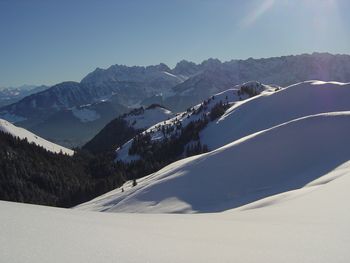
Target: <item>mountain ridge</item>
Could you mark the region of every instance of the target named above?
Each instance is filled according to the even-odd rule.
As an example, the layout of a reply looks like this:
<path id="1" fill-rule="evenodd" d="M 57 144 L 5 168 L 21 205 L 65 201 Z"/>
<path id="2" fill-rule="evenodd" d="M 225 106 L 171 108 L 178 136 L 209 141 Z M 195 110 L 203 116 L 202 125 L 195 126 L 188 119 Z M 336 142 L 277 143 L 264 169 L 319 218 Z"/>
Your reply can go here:
<path id="1" fill-rule="evenodd" d="M 22 128 L 16 126 L 2 119 L 0 119 L 0 131 L 11 135 L 20 139 L 24 139 L 28 141 L 29 143 L 33 143 L 38 146 L 42 147 L 48 151 L 52 152 L 53 153 L 60 153 L 69 155 L 73 155 L 74 151 L 53 143 L 46 140 Z"/>
<path id="2" fill-rule="evenodd" d="M 58 141 L 63 141 L 78 137 L 73 128 L 72 133 L 60 139 L 50 130 L 60 130 L 63 125 L 51 119 L 55 115 L 61 115 L 75 107 L 81 107 L 85 105 L 100 103 L 108 104 L 109 111 L 85 108 L 93 112 L 94 116 L 101 116 L 100 120 L 91 121 L 89 129 L 85 129 L 80 119 L 70 112 L 71 126 L 81 126 L 82 131 L 89 130 L 88 134 L 81 134 L 82 143 L 74 139 L 71 144 L 80 145 L 90 139 L 105 125 L 115 117 L 128 111 L 128 108 L 135 108 L 156 103 L 161 104 L 176 112 L 181 111 L 204 100 L 213 94 L 218 93 L 235 85 L 252 80 L 256 80 L 262 83 L 286 86 L 302 81 L 313 79 L 328 81 L 336 80 L 342 82 L 350 82 L 350 55 L 334 55 L 327 53 L 313 53 L 269 58 L 240 60 L 234 60 L 223 62 L 217 59 L 208 59 L 199 64 L 181 60 L 172 70 L 164 64 L 144 67 L 138 66 L 130 67 L 116 64 L 106 69 L 98 69 L 90 73 L 80 82 L 66 82 L 58 84 L 41 93 L 25 98 L 14 104 L 0 108 L 0 117 L 33 131 L 44 137 Z"/>

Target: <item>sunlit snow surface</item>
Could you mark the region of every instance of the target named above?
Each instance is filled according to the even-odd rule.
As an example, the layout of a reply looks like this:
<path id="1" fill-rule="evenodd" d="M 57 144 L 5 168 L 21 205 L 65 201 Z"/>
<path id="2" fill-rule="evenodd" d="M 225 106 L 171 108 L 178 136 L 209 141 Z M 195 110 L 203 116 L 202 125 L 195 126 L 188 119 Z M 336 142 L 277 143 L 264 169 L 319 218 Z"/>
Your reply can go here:
<path id="1" fill-rule="evenodd" d="M 144 110 L 143 114 L 135 114 L 137 115 L 130 114 L 125 117 L 125 120 L 129 122 L 129 125 L 136 129 L 144 129 L 154 125 L 155 124 L 162 121 L 172 118 L 174 115 L 172 112 L 164 108 L 156 106 L 156 107 L 149 109 Z"/>
<path id="2" fill-rule="evenodd" d="M 334 170 L 313 185 L 302 189 L 267 198 L 241 208 L 220 213 L 208 214 L 143 214 L 101 213 L 52 208 L 5 202 L 0 202 L 0 248 L 1 262 L 75 262 L 161 262 L 279 262 L 303 262 L 308 263 L 349 262 L 350 258 L 349 248 L 350 244 L 350 210 L 347 203 L 350 198 L 350 163 L 348 162 Z"/>
<path id="3" fill-rule="evenodd" d="M 10 134 L 21 139 L 27 139 L 29 143 L 33 143 L 44 148 L 50 152 L 59 153 L 61 152 L 65 154 L 72 155 L 74 154 L 74 151 L 48 141 L 32 133 L 25 129 L 16 126 L 3 119 L 0 119 L 0 131 Z"/>

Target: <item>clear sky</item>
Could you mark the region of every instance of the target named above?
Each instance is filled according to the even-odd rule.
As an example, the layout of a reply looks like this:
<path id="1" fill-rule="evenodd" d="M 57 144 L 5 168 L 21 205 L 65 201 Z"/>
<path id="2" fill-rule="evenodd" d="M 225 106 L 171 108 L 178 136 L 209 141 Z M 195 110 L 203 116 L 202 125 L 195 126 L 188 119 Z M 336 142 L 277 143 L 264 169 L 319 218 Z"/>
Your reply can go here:
<path id="1" fill-rule="evenodd" d="M 225 61 L 237 58 L 264 57 L 306 53 L 312 53 L 313 51 L 350 54 L 350 0 L 344 0 L 123 0 L 0 0 L 0 87 L 28 84 L 53 84 L 67 80 L 79 80 L 97 67 L 106 68 L 113 64 L 142 65 L 156 64 L 163 62 L 172 67 L 181 59 L 187 59 L 198 63 L 205 59 L 212 57 Z"/>

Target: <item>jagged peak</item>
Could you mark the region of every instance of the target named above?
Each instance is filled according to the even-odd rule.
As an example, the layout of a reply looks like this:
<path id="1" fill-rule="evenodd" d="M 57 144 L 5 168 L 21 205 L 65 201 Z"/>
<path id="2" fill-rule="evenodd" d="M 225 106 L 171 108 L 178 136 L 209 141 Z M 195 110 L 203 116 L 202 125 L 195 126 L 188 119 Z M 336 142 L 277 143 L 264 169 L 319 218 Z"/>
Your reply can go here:
<path id="1" fill-rule="evenodd" d="M 171 72 L 171 70 L 165 63 L 161 63 L 157 65 L 151 65 L 146 67 L 146 70 L 151 70 L 162 71 Z"/>
<path id="2" fill-rule="evenodd" d="M 222 64 L 222 63 L 219 59 L 215 58 L 210 58 L 208 59 L 203 61 L 200 65 L 206 67 L 217 66 Z"/>

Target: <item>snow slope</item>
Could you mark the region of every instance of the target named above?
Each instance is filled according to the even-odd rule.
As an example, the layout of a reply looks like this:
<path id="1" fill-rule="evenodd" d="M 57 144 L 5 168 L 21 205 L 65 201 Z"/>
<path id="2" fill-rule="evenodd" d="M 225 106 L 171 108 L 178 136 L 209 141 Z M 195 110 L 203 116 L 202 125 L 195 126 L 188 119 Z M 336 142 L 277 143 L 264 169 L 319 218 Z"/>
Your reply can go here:
<path id="1" fill-rule="evenodd" d="M 169 165 L 159 171 L 140 180 L 136 188 L 125 185 L 124 190 L 118 189 L 79 206 L 79 209 L 116 212 L 176 213 L 211 212 L 216 212 L 238 207 L 269 196 L 303 187 L 310 182 L 326 174 L 344 162 L 350 160 L 349 136 L 350 132 L 350 112 L 321 114 L 300 118 L 266 130 L 250 135 L 209 153 L 184 159 Z"/>
<path id="2" fill-rule="evenodd" d="M 230 105 L 237 105 L 241 104 L 241 100 L 249 99 L 250 95 L 241 90 L 248 90 L 255 94 L 263 94 L 268 95 L 275 92 L 276 87 L 265 85 L 255 81 L 251 81 L 234 87 L 214 95 L 206 100 L 206 101 L 192 107 L 185 112 L 178 113 L 177 116 L 168 120 L 161 114 L 159 118 L 160 122 L 149 122 L 143 127 L 150 127 L 143 133 L 150 133 L 152 141 L 160 141 L 165 139 L 165 135 L 169 140 L 173 136 L 179 136 L 180 132 L 178 131 L 177 126 L 185 127 L 191 122 L 203 119 L 203 116 L 208 117 L 212 108 L 221 101 L 222 103 L 226 103 Z M 133 140 L 132 138 L 131 140 L 127 142 L 121 147 L 116 150 L 118 160 L 125 162 L 129 162 L 141 158 L 137 155 L 130 155 L 129 150 L 132 144 Z M 173 131 L 167 134 L 163 134 L 162 127 L 167 128 L 173 128 Z M 151 120 L 156 118 L 150 116 L 146 118 Z M 133 123 L 133 121 L 129 121 L 129 123 Z"/>
<path id="3" fill-rule="evenodd" d="M 87 122 L 92 122 L 99 119 L 101 117 L 96 111 L 86 108 L 82 107 L 78 108 L 77 107 L 73 107 L 71 110 L 73 115 L 77 118 L 82 122 L 84 123 Z"/>
<path id="4" fill-rule="evenodd" d="M 247 262 L 326 263 L 330 262 L 347 263 L 350 259 L 349 247 L 350 213 L 346 201 L 350 199 L 350 161 L 332 171 L 316 183 L 305 188 L 270 197 L 241 208 L 213 214 L 150 214 L 98 213 L 5 202 L 0 202 L 0 254 L 2 262 L 66 262 L 122 262 L 126 263 L 145 262 L 196 262 Z"/>
<path id="5" fill-rule="evenodd" d="M 350 83 L 329 82 L 319 81 L 305 81 L 280 90 L 274 93 L 264 93 L 251 99 L 232 106 L 217 122 L 211 123 L 201 132 L 200 137 L 202 144 L 206 144 L 212 150 L 238 139 L 248 135 L 301 117 L 322 113 L 338 111 L 350 111 Z"/>
<path id="6" fill-rule="evenodd" d="M 33 143 L 44 148 L 49 151 L 55 153 L 59 153 L 61 152 L 68 155 L 73 155 L 74 151 L 64 147 L 58 145 L 48 141 L 32 133 L 25 129 L 16 126 L 2 119 L 0 119 L 0 131 L 10 134 L 21 139 L 27 139 L 29 143 Z"/>
<path id="7" fill-rule="evenodd" d="M 145 129 L 154 125 L 155 124 L 168 119 L 172 118 L 174 115 L 172 112 L 167 109 L 160 106 L 153 106 L 155 107 L 145 109 L 142 113 L 143 114 L 128 114 L 125 118 L 125 119 L 129 124 L 131 126 L 136 129 Z"/>

